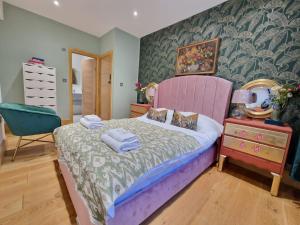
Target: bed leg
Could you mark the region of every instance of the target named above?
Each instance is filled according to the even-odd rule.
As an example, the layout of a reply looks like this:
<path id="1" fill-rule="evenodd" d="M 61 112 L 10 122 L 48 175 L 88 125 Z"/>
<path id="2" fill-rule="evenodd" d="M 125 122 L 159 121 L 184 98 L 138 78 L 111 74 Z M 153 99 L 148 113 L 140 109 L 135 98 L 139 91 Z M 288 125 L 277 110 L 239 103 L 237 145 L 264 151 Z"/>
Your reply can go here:
<path id="1" fill-rule="evenodd" d="M 219 160 L 218 167 L 218 171 L 222 172 L 220 171 L 222 171 L 224 162 L 227 156 L 224 155 L 220 155 Z"/>

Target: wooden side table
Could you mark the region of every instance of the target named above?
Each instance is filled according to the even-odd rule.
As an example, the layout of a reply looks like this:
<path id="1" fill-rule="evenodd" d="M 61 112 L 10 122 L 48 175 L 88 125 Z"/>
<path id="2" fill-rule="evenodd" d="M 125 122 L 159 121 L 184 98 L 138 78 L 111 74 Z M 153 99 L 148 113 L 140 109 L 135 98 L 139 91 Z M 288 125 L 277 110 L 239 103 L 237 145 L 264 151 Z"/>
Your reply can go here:
<path id="1" fill-rule="evenodd" d="M 286 158 L 288 153 L 292 130 L 290 126 L 278 126 L 266 124 L 262 120 L 250 119 L 241 120 L 232 118 L 229 118 L 225 120 L 224 134 L 223 132 L 220 152 L 219 167 L 219 171 L 222 171 L 225 158 L 230 157 L 269 171 L 273 176 L 273 181 L 271 189 L 271 195 L 277 196 L 282 175 L 283 175 Z"/>
<path id="2" fill-rule="evenodd" d="M 141 116 L 148 112 L 148 111 L 151 107 L 151 105 L 149 104 L 139 104 L 133 103 L 135 104 L 131 104 L 131 112 L 130 117 L 133 118 Z"/>

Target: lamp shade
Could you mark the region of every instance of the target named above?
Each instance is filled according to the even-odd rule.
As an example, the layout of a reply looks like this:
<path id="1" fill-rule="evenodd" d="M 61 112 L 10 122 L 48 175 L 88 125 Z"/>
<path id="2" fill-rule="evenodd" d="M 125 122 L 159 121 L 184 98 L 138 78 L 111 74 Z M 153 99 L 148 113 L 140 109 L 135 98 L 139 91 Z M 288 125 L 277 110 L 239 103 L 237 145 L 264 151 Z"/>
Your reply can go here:
<path id="1" fill-rule="evenodd" d="M 232 103 L 241 104 L 249 104 L 253 101 L 251 101 L 251 96 L 252 96 L 250 91 L 248 90 L 238 89 L 240 90 L 235 90 L 233 94 L 232 101 L 231 101 Z"/>
<path id="2" fill-rule="evenodd" d="M 149 96 L 154 97 L 155 95 L 156 89 L 152 87 L 153 88 L 149 88 L 147 92 Z"/>

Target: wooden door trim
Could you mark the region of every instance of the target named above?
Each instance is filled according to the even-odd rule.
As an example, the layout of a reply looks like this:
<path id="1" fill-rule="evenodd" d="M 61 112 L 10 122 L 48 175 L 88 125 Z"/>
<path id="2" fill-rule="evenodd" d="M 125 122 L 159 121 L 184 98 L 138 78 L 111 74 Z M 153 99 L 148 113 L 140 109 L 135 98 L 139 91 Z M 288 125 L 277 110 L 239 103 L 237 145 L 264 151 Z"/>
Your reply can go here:
<path id="1" fill-rule="evenodd" d="M 100 58 L 98 55 L 91 53 L 75 48 L 69 48 L 69 80 L 68 78 L 69 86 L 69 108 L 70 112 L 69 119 L 72 123 L 73 121 L 73 112 L 74 114 L 73 107 L 73 99 L 72 86 L 73 82 L 72 71 L 72 53 L 77 54 L 93 58 L 96 60 L 96 93 L 99 92 L 99 83 L 97 82 L 99 79 L 100 75 L 100 71 L 99 64 Z M 96 94 L 96 115 L 97 113 L 99 116 L 99 112 L 97 109 L 99 109 L 99 96 L 100 95 Z"/>
<path id="2" fill-rule="evenodd" d="M 101 86 L 101 59 L 105 57 L 110 56 L 111 58 L 111 80 L 110 97 L 110 118 L 112 118 L 112 101 L 113 95 L 112 97 L 113 91 L 113 78 L 114 80 L 113 71 L 113 65 L 114 61 L 113 54 L 113 50 L 110 50 L 100 55 L 99 58 L 98 64 L 99 68 L 99 79 L 97 83 L 99 86 L 100 88 Z M 98 105 L 99 114 L 101 114 L 101 104 Z M 98 92 L 97 92 L 99 96 L 98 96 L 99 98 L 97 99 L 101 100 L 101 97 L 99 93 L 100 91 L 100 89 L 98 89 Z"/>

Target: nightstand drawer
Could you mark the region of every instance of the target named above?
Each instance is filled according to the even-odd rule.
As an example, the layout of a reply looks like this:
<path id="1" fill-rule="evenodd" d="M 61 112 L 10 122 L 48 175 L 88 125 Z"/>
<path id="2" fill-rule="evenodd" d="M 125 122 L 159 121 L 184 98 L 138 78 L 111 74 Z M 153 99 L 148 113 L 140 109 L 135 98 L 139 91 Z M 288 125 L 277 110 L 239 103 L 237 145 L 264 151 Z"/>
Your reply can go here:
<path id="1" fill-rule="evenodd" d="M 131 112 L 130 117 L 130 118 L 134 118 L 139 117 L 145 115 L 140 113 Z"/>
<path id="2" fill-rule="evenodd" d="M 143 107 L 135 105 L 131 105 L 131 111 L 136 113 L 145 114 L 147 111 L 148 113 L 148 108 L 147 107 Z"/>
<path id="3" fill-rule="evenodd" d="M 231 123 L 226 123 L 225 129 L 224 133 L 230 135 L 255 141 L 258 142 L 272 145 L 278 147 L 285 148 L 287 144 L 288 140 L 288 135 L 289 134 L 280 132 L 268 130 L 260 128 L 250 127 L 252 126 L 247 126 Z"/>
<path id="4" fill-rule="evenodd" d="M 282 149 L 277 148 L 245 140 L 237 138 L 224 135 L 223 146 L 229 148 L 252 155 L 269 160 L 275 162 L 280 163 L 283 161 L 284 155 L 284 150 Z"/>

